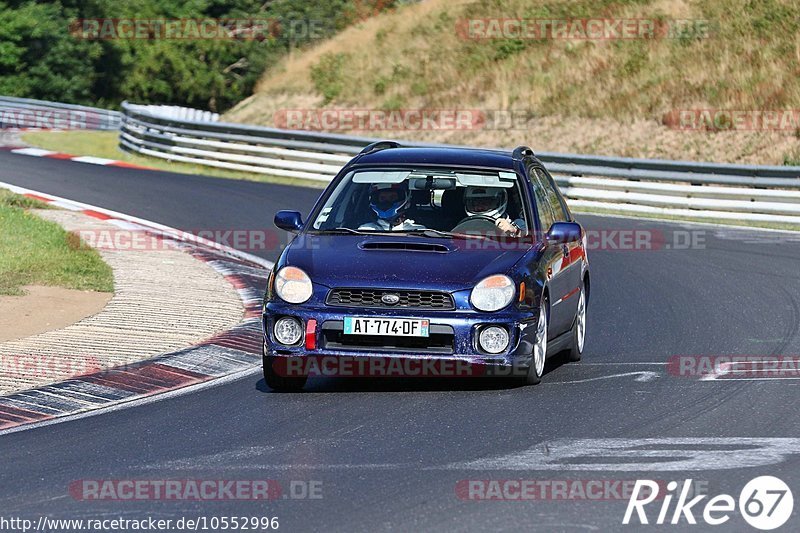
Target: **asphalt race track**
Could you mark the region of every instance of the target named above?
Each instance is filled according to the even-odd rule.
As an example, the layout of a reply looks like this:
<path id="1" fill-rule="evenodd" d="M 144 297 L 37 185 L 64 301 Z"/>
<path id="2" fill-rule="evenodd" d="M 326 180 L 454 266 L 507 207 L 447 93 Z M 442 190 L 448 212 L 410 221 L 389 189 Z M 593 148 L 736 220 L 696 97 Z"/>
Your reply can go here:
<path id="1" fill-rule="evenodd" d="M 519 387 L 476 379 L 315 379 L 303 394 L 271 394 L 258 374 L 204 390 L 127 409 L 0 436 L 0 503 L 4 516 L 74 518 L 169 518 L 211 516 L 278 516 L 282 531 L 471 530 L 598 531 L 636 529 L 622 526 L 627 499 L 547 498 L 543 501 L 474 501 L 464 494 L 470 480 L 615 481 L 650 479 L 665 483 L 693 478 L 711 495 L 739 493 L 746 482 L 759 475 L 779 476 L 800 496 L 800 423 L 797 378 L 713 379 L 677 375 L 667 363 L 674 356 L 755 355 L 800 355 L 800 235 L 581 215 L 585 227 L 610 239 L 590 252 L 593 281 L 584 361 L 576 364 L 550 364 L 540 387 Z M 1 152 L 0 181 L 104 207 L 187 230 L 269 228 L 275 211 L 291 207 L 307 213 L 320 190 L 50 160 Z M 268 479 L 282 482 L 285 496 L 268 502 L 228 500 L 218 502 L 77 500 L 67 491 L 71 482 L 84 479 Z M 670 248 L 615 250 L 613 230 L 632 230 L 659 236 Z M 294 499 L 287 488 L 293 479 L 322 487 L 320 499 Z M 736 511 L 724 530 L 754 531 Z M 706 530 L 710 526 L 689 526 L 685 520 L 669 530 Z M 647 507 L 650 521 L 655 521 L 661 503 Z M 687 236 L 695 239 L 695 246 L 675 246 Z M 702 525 L 702 503 L 693 514 Z M 798 519 L 796 508 L 786 530 Z M 278 251 L 260 253 L 273 260 Z"/>

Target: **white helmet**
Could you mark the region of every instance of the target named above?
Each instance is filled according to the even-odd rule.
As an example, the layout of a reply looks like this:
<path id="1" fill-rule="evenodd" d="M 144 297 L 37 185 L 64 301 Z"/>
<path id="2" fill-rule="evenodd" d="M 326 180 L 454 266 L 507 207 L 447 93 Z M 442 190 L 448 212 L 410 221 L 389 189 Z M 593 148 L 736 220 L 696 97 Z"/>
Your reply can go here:
<path id="1" fill-rule="evenodd" d="M 469 187 L 465 194 L 465 210 L 468 216 L 479 215 L 484 215 L 496 218 L 504 214 L 506 210 L 508 200 L 508 196 L 505 189 L 496 187 Z"/>
<path id="2" fill-rule="evenodd" d="M 410 206 L 410 195 L 408 187 L 408 182 L 404 182 L 392 184 L 386 183 L 380 183 L 371 185 L 370 190 L 370 206 L 380 219 L 386 220 L 391 223 L 401 217 Z"/>

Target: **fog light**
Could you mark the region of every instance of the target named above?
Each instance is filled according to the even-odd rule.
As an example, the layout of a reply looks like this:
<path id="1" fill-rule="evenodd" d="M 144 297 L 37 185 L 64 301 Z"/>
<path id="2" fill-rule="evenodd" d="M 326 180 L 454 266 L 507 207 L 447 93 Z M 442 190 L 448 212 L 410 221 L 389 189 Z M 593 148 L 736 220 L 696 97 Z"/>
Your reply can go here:
<path id="1" fill-rule="evenodd" d="M 495 354 L 503 352 L 508 347 L 509 341 L 509 336 L 507 330 L 501 327 L 495 326 L 491 326 L 482 329 L 479 336 L 479 342 L 481 349 L 488 353 Z"/>
<path id="2" fill-rule="evenodd" d="M 274 334 L 277 341 L 284 345 L 293 345 L 298 343 L 303 333 L 303 329 L 301 324 L 297 319 L 289 317 L 283 317 L 276 321 L 274 328 Z"/>

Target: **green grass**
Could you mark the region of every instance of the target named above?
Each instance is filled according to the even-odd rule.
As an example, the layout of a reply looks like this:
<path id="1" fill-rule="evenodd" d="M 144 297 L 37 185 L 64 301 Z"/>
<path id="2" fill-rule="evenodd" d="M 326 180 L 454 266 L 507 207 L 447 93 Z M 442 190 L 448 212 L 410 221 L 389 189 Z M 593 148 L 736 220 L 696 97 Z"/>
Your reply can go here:
<path id="1" fill-rule="evenodd" d="M 72 131 L 61 132 L 27 132 L 21 136 L 23 141 L 36 147 L 81 156 L 91 156 L 117 160 L 176 173 L 193 174 L 215 177 L 274 183 L 315 188 L 324 188 L 326 182 L 319 183 L 309 180 L 282 177 L 222 169 L 200 165 L 175 162 L 124 152 L 118 146 L 118 132 Z"/>
<path id="2" fill-rule="evenodd" d="M 346 74 L 343 67 L 347 54 L 340 53 L 340 54 L 325 54 L 316 65 L 312 66 L 310 75 L 315 87 L 324 97 L 324 103 L 328 103 L 340 95 L 346 83 Z"/>
<path id="3" fill-rule="evenodd" d="M 95 250 L 80 245 L 76 237 L 62 229 L 58 224 L 41 219 L 26 209 L 45 207 L 42 203 L 0 189 L 0 295 L 21 295 L 23 285 L 44 285 L 103 292 L 113 292 L 113 272 Z"/>
<path id="4" fill-rule="evenodd" d="M 789 166 L 800 166 L 800 146 L 797 146 L 787 153 L 784 156 L 783 164 Z"/>

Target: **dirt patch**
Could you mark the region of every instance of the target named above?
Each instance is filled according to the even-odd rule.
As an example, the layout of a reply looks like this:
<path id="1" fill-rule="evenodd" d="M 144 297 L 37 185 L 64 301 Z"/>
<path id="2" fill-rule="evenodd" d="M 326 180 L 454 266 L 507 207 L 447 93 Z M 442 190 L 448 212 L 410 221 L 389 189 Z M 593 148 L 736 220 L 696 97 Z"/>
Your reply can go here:
<path id="1" fill-rule="evenodd" d="M 0 342 L 21 338 L 65 327 L 97 313 L 106 306 L 113 294 L 45 286 L 25 286 L 26 295 L 20 296 L 0 296 Z"/>

